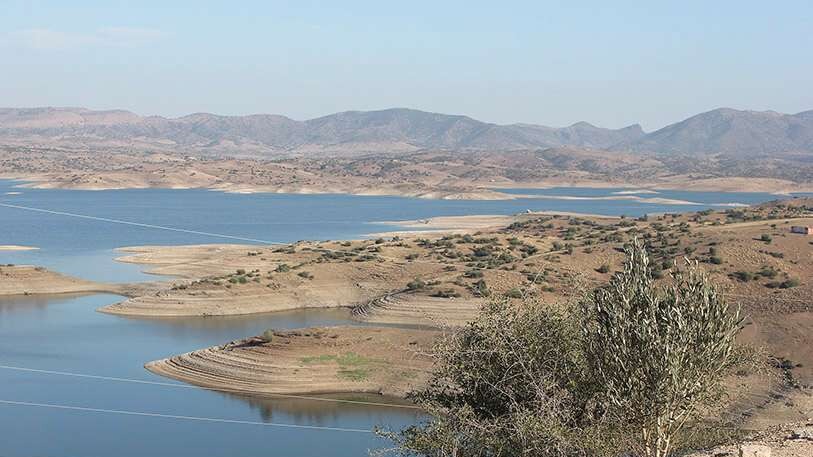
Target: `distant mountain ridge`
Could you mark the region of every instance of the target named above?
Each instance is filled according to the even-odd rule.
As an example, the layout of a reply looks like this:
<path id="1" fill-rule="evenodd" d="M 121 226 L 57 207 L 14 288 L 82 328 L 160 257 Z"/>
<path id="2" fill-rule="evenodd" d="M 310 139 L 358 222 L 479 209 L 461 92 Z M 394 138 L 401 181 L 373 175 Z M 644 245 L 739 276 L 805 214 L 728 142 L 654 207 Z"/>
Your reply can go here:
<path id="1" fill-rule="evenodd" d="M 96 111 L 83 108 L 47 108 L 0 108 L 0 142 L 15 144 L 62 145 L 218 153 L 257 156 L 325 154 L 346 155 L 424 150 L 429 149 L 503 151 L 571 147 L 640 152 L 693 154 L 724 154 L 747 157 L 789 152 L 806 153 L 813 151 L 813 110 L 791 115 L 772 112 L 741 111 L 723 108 L 700 114 L 648 134 L 637 124 L 619 129 L 605 129 L 582 121 L 562 129 L 530 124 L 501 125 L 479 121 L 463 115 L 449 115 L 402 108 L 373 111 L 347 111 L 300 122 L 280 115 L 223 116 L 205 113 L 198 113 L 176 118 L 142 116 L 123 110 Z"/>
<path id="2" fill-rule="evenodd" d="M 574 146 L 594 148 L 606 148 L 622 141 L 631 141 L 644 134 L 639 125 L 617 130 L 600 128 L 583 122 L 564 128 L 555 128 L 526 124 L 498 125 L 479 121 L 466 116 L 440 114 L 400 108 L 375 111 L 348 111 L 304 121 L 297 121 L 278 115 L 223 116 L 199 113 L 172 119 L 155 116 L 144 117 L 122 110 L 96 111 L 81 108 L 0 108 L 0 139 L 33 137 L 41 139 L 68 140 L 97 143 L 102 141 L 152 143 L 157 146 L 202 149 L 249 149 L 276 152 L 317 150 L 386 152 L 392 150 L 442 149 L 459 150 L 506 150 Z"/>
<path id="3" fill-rule="evenodd" d="M 612 148 L 620 150 L 666 153 L 697 153 L 724 154 L 742 157 L 752 157 L 791 152 L 813 152 L 813 110 L 790 115 L 769 111 L 745 111 L 726 108 L 721 108 L 693 116 L 683 121 L 670 125 L 632 141 L 617 144 Z"/>

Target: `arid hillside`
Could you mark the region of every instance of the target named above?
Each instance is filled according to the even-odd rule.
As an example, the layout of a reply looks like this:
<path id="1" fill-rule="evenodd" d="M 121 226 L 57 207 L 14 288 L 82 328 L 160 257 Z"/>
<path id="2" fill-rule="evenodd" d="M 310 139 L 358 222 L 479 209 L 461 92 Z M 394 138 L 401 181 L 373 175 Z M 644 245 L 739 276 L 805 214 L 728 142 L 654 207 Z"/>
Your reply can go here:
<path id="1" fill-rule="evenodd" d="M 589 149 L 561 148 L 504 153 L 492 152 L 445 152 L 431 151 L 357 157 L 302 158 L 273 160 L 257 159 L 203 158 L 167 153 L 148 153 L 50 149 L 27 147 L 0 147 L 0 178 L 17 178 L 29 181 L 28 186 L 44 188 L 108 189 L 129 188 L 204 188 L 235 192 L 339 193 L 378 195 L 400 195 L 430 198 L 466 199 L 495 199 L 514 198 L 495 189 L 511 187 L 541 187 L 561 185 L 626 187 L 630 186 L 669 189 L 788 192 L 813 191 L 813 162 L 782 158 L 757 161 L 719 157 L 690 157 L 645 155 Z"/>
<path id="2" fill-rule="evenodd" d="M 813 312 L 810 299 L 813 294 L 813 237 L 792 233 L 789 227 L 813 225 L 813 199 L 797 199 L 744 209 L 661 216 L 643 220 L 526 214 L 502 221 L 502 228 L 494 228 L 495 219 L 481 218 L 482 230 L 464 218 L 461 224 L 467 228 L 451 233 L 412 234 L 357 241 L 307 242 L 275 247 L 220 245 L 128 248 L 122 260 L 147 265 L 152 272 L 175 275 L 180 279 L 153 293 L 134 297 L 102 310 L 116 314 L 148 316 L 242 314 L 318 306 L 351 308 L 356 319 L 372 323 L 442 328 L 461 325 L 474 316 L 485 301 L 497 296 L 517 300 L 531 296 L 548 303 L 573 302 L 589 290 L 604 283 L 622 263 L 621 247 L 635 237 L 646 240 L 653 257 L 653 275 L 664 278 L 687 262 L 698 263 L 720 287 L 725 295 L 748 316 L 742 338 L 767 349 L 805 389 L 813 388 L 813 359 L 807 349 L 813 342 Z M 447 231 L 453 229 L 453 218 L 444 222 Z"/>

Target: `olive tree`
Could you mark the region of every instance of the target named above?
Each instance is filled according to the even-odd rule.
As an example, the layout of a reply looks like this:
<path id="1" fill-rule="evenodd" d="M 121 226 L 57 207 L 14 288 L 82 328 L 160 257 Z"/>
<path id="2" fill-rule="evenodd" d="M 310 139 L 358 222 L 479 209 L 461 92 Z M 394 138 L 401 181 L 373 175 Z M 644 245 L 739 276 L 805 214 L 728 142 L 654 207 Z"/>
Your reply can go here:
<path id="1" fill-rule="evenodd" d="M 602 397 L 611 420 L 629 427 L 627 440 L 636 453 L 649 457 L 665 457 L 669 455 L 685 427 L 716 394 L 722 378 L 738 358 L 735 349 L 735 338 L 741 327 L 740 310 L 731 310 L 721 295 L 694 263 L 690 263 L 687 270 L 674 272 L 666 285 L 658 288 L 653 282 L 648 255 L 642 244 L 637 241 L 626 249 L 627 258 L 623 272 L 613 277 L 608 285 L 595 290 L 584 305 L 585 321 L 583 325 L 585 356 L 594 377 L 601 385 Z"/>

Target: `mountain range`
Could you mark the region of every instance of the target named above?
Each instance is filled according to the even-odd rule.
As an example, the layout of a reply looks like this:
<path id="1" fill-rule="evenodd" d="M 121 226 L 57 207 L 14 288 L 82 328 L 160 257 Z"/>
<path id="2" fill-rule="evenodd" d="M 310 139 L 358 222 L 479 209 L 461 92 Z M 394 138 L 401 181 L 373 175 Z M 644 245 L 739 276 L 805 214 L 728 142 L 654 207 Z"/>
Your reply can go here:
<path id="1" fill-rule="evenodd" d="M 265 157 L 322 154 L 349 155 L 426 150 L 506 151 L 569 147 L 664 154 L 719 154 L 742 158 L 789 154 L 806 155 L 813 152 L 813 110 L 791 115 L 768 111 L 746 111 L 723 108 L 699 114 L 647 134 L 638 124 L 619 129 L 602 128 L 583 122 L 560 128 L 528 124 L 501 125 L 479 121 L 466 116 L 441 114 L 401 108 L 372 111 L 348 111 L 303 121 L 299 121 L 278 115 L 225 116 L 201 113 L 175 118 L 144 116 L 121 110 L 96 111 L 83 108 L 44 108 L 0 108 L 0 143 L 89 148 L 100 147 L 115 149 L 167 151 Z"/>

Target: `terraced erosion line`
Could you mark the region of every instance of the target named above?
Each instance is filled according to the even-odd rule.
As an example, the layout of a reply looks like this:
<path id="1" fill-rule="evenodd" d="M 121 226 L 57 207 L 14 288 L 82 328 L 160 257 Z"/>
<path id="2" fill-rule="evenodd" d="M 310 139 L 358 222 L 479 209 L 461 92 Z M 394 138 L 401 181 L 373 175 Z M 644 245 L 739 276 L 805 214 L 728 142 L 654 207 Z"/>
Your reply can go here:
<path id="1" fill-rule="evenodd" d="M 352 309 L 352 315 L 355 320 L 376 324 L 391 325 L 414 325 L 435 328 L 462 326 L 476 318 L 484 300 L 476 298 L 459 298 L 452 300 L 445 298 L 420 296 L 401 291 L 396 291 L 371 300 Z"/>

